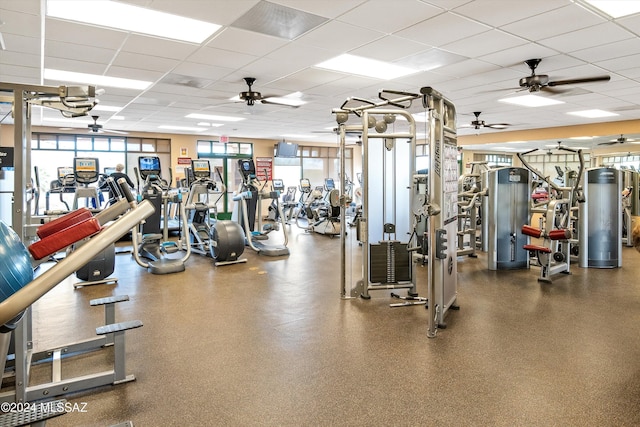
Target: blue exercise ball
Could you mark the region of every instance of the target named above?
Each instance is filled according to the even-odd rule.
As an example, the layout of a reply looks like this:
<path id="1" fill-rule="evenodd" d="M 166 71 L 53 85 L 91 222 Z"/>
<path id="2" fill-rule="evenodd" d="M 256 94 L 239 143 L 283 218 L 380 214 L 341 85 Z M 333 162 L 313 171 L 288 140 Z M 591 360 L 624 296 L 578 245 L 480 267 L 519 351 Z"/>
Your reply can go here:
<path id="1" fill-rule="evenodd" d="M 3 301 L 12 295 L 33 280 L 33 270 L 29 253 L 25 246 L 24 246 L 16 232 L 0 220 L 0 301 Z"/>

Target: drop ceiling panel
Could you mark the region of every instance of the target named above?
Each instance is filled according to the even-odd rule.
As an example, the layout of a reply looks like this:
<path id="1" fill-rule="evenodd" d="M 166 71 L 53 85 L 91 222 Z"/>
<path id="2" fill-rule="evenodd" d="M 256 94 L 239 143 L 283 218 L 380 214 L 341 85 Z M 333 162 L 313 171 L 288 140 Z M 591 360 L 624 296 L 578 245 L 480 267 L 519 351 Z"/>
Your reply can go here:
<path id="1" fill-rule="evenodd" d="M 483 73 L 498 69 L 498 66 L 483 61 L 472 59 L 467 60 L 433 70 L 433 73 L 453 77 L 459 78 L 473 76 L 477 74 Z"/>
<path id="2" fill-rule="evenodd" d="M 260 1 L 258 0 L 208 0 L 204 1 L 200 0 L 154 0 L 144 2 L 141 6 L 174 14 L 221 25 L 229 25 Z"/>
<path id="3" fill-rule="evenodd" d="M 106 74 L 110 76 L 124 78 L 128 78 L 138 80 L 154 82 L 155 81 L 163 76 L 163 73 L 154 71 L 137 69 L 138 68 L 132 68 L 116 66 L 111 66 Z"/>
<path id="4" fill-rule="evenodd" d="M 366 0 L 343 0 L 337 1 L 315 0 L 308 0 L 304 1 L 296 0 L 271 0 L 271 2 L 310 13 L 329 18 L 335 18 L 363 3 Z"/>
<path id="5" fill-rule="evenodd" d="M 47 57 L 67 59 L 73 59 L 71 60 L 82 58 L 83 61 L 105 64 L 109 64 L 117 52 L 111 49 L 97 48 L 89 48 L 85 45 L 75 44 L 51 40 L 46 42 L 45 47 L 45 54 Z"/>
<path id="6" fill-rule="evenodd" d="M 603 61 L 599 61 L 598 65 L 609 71 L 616 72 L 633 68 L 637 68 L 638 64 L 640 64 L 640 52 L 631 55 Z M 628 52 L 631 53 L 631 51 Z"/>
<path id="7" fill-rule="evenodd" d="M 527 2 L 523 7 L 515 7 L 511 8 L 507 7 L 509 0 L 484 0 L 482 1 L 469 2 L 454 9 L 455 12 L 467 17 L 484 23 L 492 26 L 497 27 L 553 10 L 567 4 L 567 1 L 549 0 L 539 0 Z"/>
<path id="8" fill-rule="evenodd" d="M 15 52 L 13 51 L 4 51 L 0 54 L 1 60 L 0 71 L 4 66 L 11 65 L 33 68 L 39 69 L 40 65 L 40 55 L 35 55 Z"/>
<path id="9" fill-rule="evenodd" d="M 121 50 L 125 52 L 141 54 L 177 60 L 183 60 L 198 49 L 199 45 L 188 43 L 184 43 L 170 40 L 151 37 L 135 34 L 131 34 L 123 45 Z"/>
<path id="10" fill-rule="evenodd" d="M 4 35 L 9 34 L 18 34 L 24 36 L 37 38 L 40 37 L 40 17 L 34 14 L 22 13 L 10 10 L 4 10 L 0 8 L 1 11 L 0 16 L 0 20 L 2 21 L 2 25 L 0 25 L 0 30 Z"/>
<path id="11" fill-rule="evenodd" d="M 113 61 L 113 66 L 119 66 L 129 68 L 138 68 L 142 64 L 144 64 L 143 68 L 147 70 L 161 72 L 166 72 L 170 71 L 179 64 L 179 61 L 171 59 L 154 56 L 120 51 Z"/>
<path id="12" fill-rule="evenodd" d="M 424 3 L 418 0 L 403 0 L 399 7 L 394 7 L 395 5 L 386 1 L 376 1 L 365 3 L 349 11 L 337 18 L 339 21 L 366 28 L 391 34 L 409 27 L 422 21 L 435 16 L 443 12 L 441 8 L 432 6 Z"/>
<path id="13" fill-rule="evenodd" d="M 5 43 L 7 51 L 10 51 L 20 53 L 24 53 L 34 55 L 40 55 L 40 44 L 38 38 L 30 37 L 23 36 L 14 34 L 4 34 L 3 32 L 3 36 Z"/>
<path id="14" fill-rule="evenodd" d="M 258 57 L 252 55 L 248 55 L 227 50 L 219 49 L 208 47 L 203 47 L 188 58 L 188 62 L 224 67 L 222 68 L 232 69 L 241 68 L 256 60 Z"/>
<path id="15" fill-rule="evenodd" d="M 456 15 L 448 12 L 421 22 L 406 29 L 398 32 L 395 35 L 426 44 L 437 47 L 478 34 L 488 31 L 490 27 L 473 21 L 461 16 Z M 457 31 L 450 31 L 455 27 Z"/>
<path id="16" fill-rule="evenodd" d="M 45 57 L 44 64 L 45 68 L 68 71 L 102 75 L 105 71 L 105 65 L 97 63 L 93 63 L 76 60 L 59 58 Z"/>
<path id="17" fill-rule="evenodd" d="M 536 43 L 530 43 L 513 48 L 504 49 L 502 51 L 478 57 L 478 59 L 504 67 L 514 66 L 516 64 L 522 64 L 526 59 L 535 58 L 546 58 L 550 56 L 557 55 L 557 51 L 540 45 Z"/>
<path id="18" fill-rule="evenodd" d="M 471 37 L 451 43 L 442 46 L 442 49 L 469 57 L 478 57 L 492 53 L 501 51 L 508 48 L 525 45 L 528 41 L 526 40 L 495 29 L 486 32 L 474 35 Z"/>
<path id="19" fill-rule="evenodd" d="M 305 45 L 313 46 L 330 50 L 339 50 L 345 52 L 369 43 L 383 37 L 384 33 L 367 29 L 336 21 L 331 21 L 300 37 L 296 42 Z"/>
<path id="20" fill-rule="evenodd" d="M 501 29 L 524 38 L 531 40 L 538 40 L 553 37 L 605 22 L 606 20 L 594 14 L 575 4 L 570 5 L 544 13 L 510 24 L 502 26 Z"/>
<path id="21" fill-rule="evenodd" d="M 255 56 L 262 56 L 288 43 L 286 40 L 271 36 L 261 34 L 241 29 L 233 28 L 226 28 L 214 37 L 215 38 L 206 45 L 210 47 L 222 49 Z"/>
<path id="22" fill-rule="evenodd" d="M 14 65 L 3 65 L 0 68 L 0 81 L 22 84 L 41 84 L 40 78 L 41 74 L 40 69 Z"/>
<path id="23" fill-rule="evenodd" d="M 333 50 L 329 50 L 310 46 L 306 46 L 296 43 L 290 43 L 266 55 L 266 58 L 280 62 L 288 62 L 288 65 L 297 69 L 301 69 L 312 66 L 316 64 L 329 59 L 337 55 L 339 51 Z"/>
<path id="24" fill-rule="evenodd" d="M 348 52 L 351 54 L 383 61 L 393 62 L 399 59 L 425 51 L 431 47 L 424 44 L 395 36 L 386 36 L 371 43 L 366 44 Z"/>
<path id="25" fill-rule="evenodd" d="M 312 68 L 308 68 L 275 81 L 271 86 L 282 90 L 294 92 L 299 90 L 305 94 L 314 88 L 339 79 L 342 77 L 334 73 L 323 70 Z"/>
<path id="26" fill-rule="evenodd" d="M 570 33 L 540 40 L 540 44 L 565 52 L 570 52 L 581 49 L 585 46 L 596 46 L 632 38 L 634 36 L 629 32 L 612 23 L 609 22 L 574 31 Z"/>
<path id="27" fill-rule="evenodd" d="M 599 62 L 617 58 L 623 58 L 635 54 L 640 54 L 640 39 L 636 37 L 630 39 L 579 50 L 571 52 L 571 55 L 588 62 Z"/>
<path id="28" fill-rule="evenodd" d="M 117 50 L 121 47 L 127 36 L 126 32 L 108 29 L 66 21 L 48 18 L 45 21 L 45 33 L 48 40 L 52 40 L 64 42 Z"/>

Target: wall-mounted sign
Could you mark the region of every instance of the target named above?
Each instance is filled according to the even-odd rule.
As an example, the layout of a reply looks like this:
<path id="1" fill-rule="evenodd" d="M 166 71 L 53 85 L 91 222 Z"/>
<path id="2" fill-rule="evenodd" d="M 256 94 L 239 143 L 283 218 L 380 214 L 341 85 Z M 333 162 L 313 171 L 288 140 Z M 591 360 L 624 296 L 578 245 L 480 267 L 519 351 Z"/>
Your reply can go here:
<path id="1" fill-rule="evenodd" d="M 256 157 L 255 161 L 256 173 L 256 177 L 261 181 L 266 181 L 272 179 L 272 171 L 273 159 L 270 157 Z"/>
<path id="2" fill-rule="evenodd" d="M 177 164 L 180 165 L 191 165 L 191 158 L 187 157 L 179 157 L 177 160 Z"/>
<path id="3" fill-rule="evenodd" d="M 13 167 L 14 165 L 14 148 L 12 147 L 0 147 L 0 168 L 7 167 Z"/>

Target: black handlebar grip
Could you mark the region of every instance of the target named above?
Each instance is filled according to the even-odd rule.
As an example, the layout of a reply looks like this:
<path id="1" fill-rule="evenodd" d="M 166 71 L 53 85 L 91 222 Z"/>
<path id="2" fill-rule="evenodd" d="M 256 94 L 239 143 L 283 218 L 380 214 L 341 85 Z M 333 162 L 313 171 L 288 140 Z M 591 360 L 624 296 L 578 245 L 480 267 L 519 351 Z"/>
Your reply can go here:
<path id="1" fill-rule="evenodd" d="M 128 184 L 127 183 L 125 178 L 118 178 L 117 182 L 122 192 L 122 193 L 129 203 L 133 202 L 135 199 Z"/>

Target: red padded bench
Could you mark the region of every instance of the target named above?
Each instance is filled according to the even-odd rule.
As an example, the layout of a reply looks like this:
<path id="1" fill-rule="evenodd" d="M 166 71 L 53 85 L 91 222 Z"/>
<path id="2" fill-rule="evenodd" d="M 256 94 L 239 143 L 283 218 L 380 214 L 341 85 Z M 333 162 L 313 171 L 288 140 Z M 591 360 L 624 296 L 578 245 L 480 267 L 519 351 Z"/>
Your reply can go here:
<path id="1" fill-rule="evenodd" d="M 571 231 L 567 229 L 556 229 L 549 232 L 547 237 L 551 240 L 566 240 L 571 238 Z M 523 234 L 537 238 L 542 237 L 542 230 L 538 228 L 527 225 L 524 225 L 521 230 Z M 523 246 L 524 249 L 530 251 L 537 251 L 547 253 L 551 253 L 551 249 L 547 247 L 543 246 L 528 244 Z"/>
<path id="2" fill-rule="evenodd" d="M 35 260 L 39 260 L 51 255 L 68 246 L 74 243 L 99 232 L 101 228 L 99 221 L 96 218 L 93 217 L 83 220 L 65 228 L 60 229 L 50 234 L 46 237 L 30 245 L 28 249 Z"/>
<path id="3" fill-rule="evenodd" d="M 92 217 L 91 211 L 87 208 L 81 208 L 64 215 L 49 222 L 44 224 L 37 229 L 36 233 L 39 238 L 43 239 L 55 233 Z"/>

